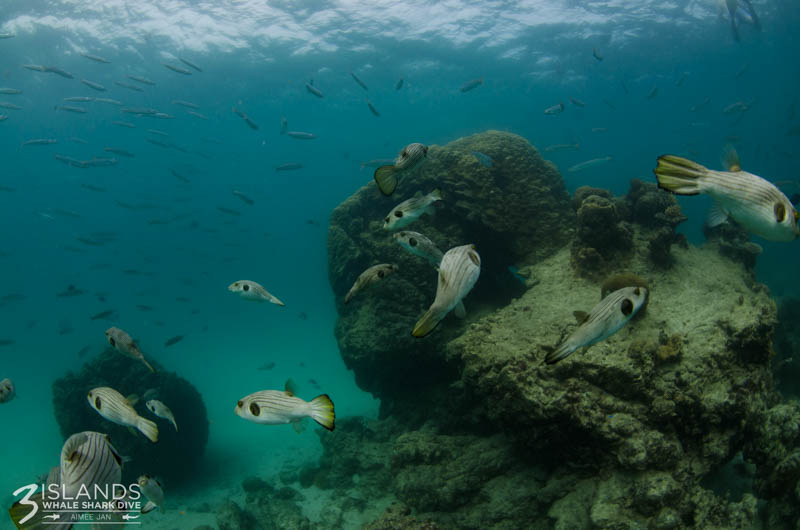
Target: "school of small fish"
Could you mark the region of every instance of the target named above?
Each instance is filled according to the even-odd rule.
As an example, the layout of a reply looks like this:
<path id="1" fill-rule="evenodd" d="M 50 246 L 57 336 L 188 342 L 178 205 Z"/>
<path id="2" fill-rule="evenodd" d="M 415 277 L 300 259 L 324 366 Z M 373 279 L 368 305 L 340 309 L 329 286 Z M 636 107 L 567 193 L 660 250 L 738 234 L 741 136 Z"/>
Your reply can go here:
<path id="1" fill-rule="evenodd" d="M 654 173 L 660 188 L 678 195 L 709 195 L 714 203 L 706 223 L 713 227 L 732 219 L 748 231 L 771 241 L 792 241 L 800 237 L 800 215 L 792 202 L 774 183 L 742 169 L 735 151 L 730 149 L 726 158 L 726 171 L 711 170 L 686 158 L 670 154 L 658 157 Z M 437 273 L 437 288 L 430 306 L 415 324 L 410 334 L 420 339 L 432 333 L 452 311 L 459 319 L 466 316 L 464 301 L 479 280 L 482 260 L 474 244 L 464 243 L 442 252 L 436 243 L 420 232 L 405 229 L 426 214 L 433 220 L 438 208 L 447 206 L 441 190 L 436 189 L 424 195 L 421 191 L 394 206 L 382 220 L 382 227 L 400 247 L 430 264 Z M 47 485 L 56 485 L 73 495 L 83 488 L 119 483 L 124 462 L 106 434 L 86 431 L 71 435 L 62 446 L 59 464 L 48 474 Z M 100 103 L 119 113 L 109 123 L 119 127 L 144 131 L 144 140 L 157 147 L 206 158 L 203 149 L 189 147 L 179 138 L 172 140 L 169 133 L 143 124 L 155 120 L 173 120 L 186 115 L 206 122 L 212 114 L 202 114 L 200 105 L 184 99 L 172 99 L 172 110 L 127 105 L 121 100 L 92 96 L 67 96 L 51 107 L 53 111 L 67 113 L 80 120 Z M 588 313 L 575 312 L 579 325 L 560 344 L 546 354 L 544 361 L 552 365 L 616 333 L 645 308 L 650 293 L 646 287 L 630 286 L 608 293 Z M 250 422 L 263 425 L 291 424 L 299 433 L 307 417 L 331 432 L 335 427 L 334 403 L 326 393 L 306 401 L 297 396 L 292 382 L 288 380 L 283 390 L 258 390 L 237 400 L 233 413 Z M 159 440 L 158 425 L 137 412 L 138 395 L 125 396 L 111 387 L 96 387 L 86 393 L 88 405 L 106 421 L 133 428 L 154 444 Z M 428 158 L 429 146 L 416 141 L 405 146 L 394 159 L 378 158 L 361 163 L 361 168 L 375 168 L 372 176 L 382 196 L 391 197 L 402 183 L 412 184 L 413 174 Z M 142 75 L 131 73 L 107 86 L 52 65 L 22 64 L 33 75 L 52 74 L 79 84 L 96 93 L 123 88 L 129 95 L 151 89 L 157 83 Z M 98 155 L 83 159 L 52 152 L 53 160 L 73 168 L 113 167 L 137 156 L 129 146 L 106 145 Z M 402 273 L 396 264 L 380 263 L 367 267 L 353 282 L 342 303 L 347 304 L 369 288 Z M 130 335 L 114 325 L 105 331 L 106 340 L 113 350 L 157 373 Z M 237 280 L 227 290 L 246 300 L 284 306 L 283 302 L 253 280 Z M 727 2 L 734 39 L 738 40 L 742 20 L 759 27 L 759 20 L 748 0 Z M 164 506 L 165 498 L 161 482 L 144 474 L 137 481 L 148 501 L 141 511 L 142 515 Z M 89 144 L 77 137 L 59 138 L 44 137 L 23 139 L 19 145 L 34 152 L 54 147 L 67 153 L 70 144 Z M 555 120 L 564 112 L 584 112 L 588 102 L 571 96 L 539 111 Z M 192 61 L 178 56 L 160 64 L 178 77 L 200 75 L 205 71 Z M 168 405 L 157 399 L 148 399 L 144 406 L 154 416 L 170 423 L 178 433 L 178 421 Z M 74 236 L 74 240 L 87 247 L 101 247 L 115 238 L 113 233 L 98 232 Z M 287 117 L 282 117 L 278 134 L 296 140 L 318 140 L 317 133 L 289 129 Z M 738 121 L 757 103 L 753 100 L 732 102 L 720 110 Z M 565 170 L 570 173 L 593 169 L 613 161 L 612 156 L 601 156 L 573 164 Z M 18 396 L 11 378 L 0 379 L 0 404 L 7 404 Z M 80 218 L 80 213 L 56 208 L 36 212 L 42 219 Z M 260 124 L 237 103 L 231 110 L 251 131 L 261 131 Z M 578 151 L 581 147 L 577 141 L 544 146 L 545 153 Z M 56 294 L 57 298 L 92 296 L 88 290 L 71 285 Z M 470 153 L 485 172 L 494 169 L 496 162 L 490 156 L 476 151 Z M 170 174 L 184 185 L 191 185 L 192 168 L 170 169 Z M 257 203 L 245 192 L 234 188 L 231 193 L 245 210 Z M 486 85 L 482 77 L 461 84 L 457 91 L 466 94 Z M 302 86 L 315 98 L 326 99 L 323 89 L 311 79 Z M 276 173 L 305 169 L 302 162 L 287 162 L 273 166 Z M 90 321 L 114 319 L 118 313 L 113 309 L 105 309 L 89 317 Z M 131 210 L 149 210 L 153 206 L 116 200 L 117 206 Z M 110 64 L 112 60 L 82 51 L 80 56 L 96 64 Z M 348 75 L 365 93 L 370 91 L 365 81 L 353 70 Z M 14 87 L 0 87 L 0 96 L 19 96 L 24 92 Z M 383 116 L 371 99 L 362 100 L 375 119 Z M 687 109 L 696 114 L 712 104 L 710 97 Z M 218 213 L 239 217 L 242 211 L 219 204 Z M 165 225 L 179 218 L 151 218 L 148 225 Z M 0 102 L 0 108 L 20 112 L 23 107 L 12 102 Z M 0 299 L 0 305 L 22 299 L 25 295 L 11 294 Z M 80 187 L 98 193 L 106 192 L 103 187 L 83 182 Z M 659 96 L 659 86 L 652 86 L 643 99 L 652 100 Z M 164 348 L 183 341 L 183 334 L 166 339 Z M 72 333 L 70 321 L 61 321 L 59 334 Z M 9 512 L 16 521 L 22 516 L 21 507 L 15 504 Z M 682 71 L 674 86 L 681 87 L 689 74 Z M 600 63 L 606 58 L 594 47 L 592 57 Z M 395 92 L 403 89 L 405 81 L 401 76 L 394 84 Z M 83 253 L 83 247 L 64 245 L 65 250 Z M 734 75 L 735 80 L 747 73 L 747 63 Z M 148 274 L 137 269 L 125 269 L 126 275 Z M 92 347 L 88 344 L 76 354 L 81 359 Z M 0 338 L 0 346 L 11 346 L 15 340 Z M 138 311 L 151 312 L 154 307 L 137 304 Z M 13 113 L 0 114 L 0 122 L 12 119 Z M 261 366 L 258 370 L 272 370 L 274 361 Z M 591 132 L 604 133 L 608 127 L 593 127 Z M 105 302 L 105 294 L 97 292 L 98 301 Z M 221 140 L 206 138 L 206 142 L 222 144 Z M 603 100 L 611 110 L 616 108 L 611 101 Z M 2 40 L 15 35 L 0 34 Z M 789 135 L 800 134 L 790 128 Z M 47 496 L 47 488 L 38 496 Z M 15 191 L 4 186 L 1 191 Z"/>

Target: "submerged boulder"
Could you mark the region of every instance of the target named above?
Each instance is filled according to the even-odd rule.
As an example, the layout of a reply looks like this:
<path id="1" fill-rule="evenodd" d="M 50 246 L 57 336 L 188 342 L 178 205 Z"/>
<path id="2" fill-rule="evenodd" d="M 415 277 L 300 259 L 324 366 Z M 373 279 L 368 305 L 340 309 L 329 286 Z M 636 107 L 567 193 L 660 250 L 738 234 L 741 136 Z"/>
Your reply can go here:
<path id="1" fill-rule="evenodd" d="M 134 480 L 141 474 L 158 475 L 171 487 L 192 478 L 199 468 L 208 438 L 209 426 L 202 397 L 191 383 L 174 373 L 163 371 L 156 361 L 151 363 L 158 372 L 152 373 L 142 365 L 108 348 L 96 358 L 86 362 L 78 373 L 71 372 L 53 382 L 53 398 L 54 412 L 62 435 L 65 439 L 75 433 L 89 430 L 108 434 L 114 446 L 121 455 L 131 458 L 123 466 L 123 481 Z M 152 443 L 137 431 L 116 424 L 103 418 L 87 402 L 88 390 L 106 385 L 127 396 L 134 394 L 140 399 L 134 407 L 139 415 L 156 423 L 159 431 L 158 442 Z M 180 432 L 176 432 L 172 424 L 151 414 L 144 405 L 148 399 L 159 399 L 173 411 Z"/>
<path id="2" fill-rule="evenodd" d="M 301 472 L 301 485 L 369 491 L 392 495 L 422 518 L 446 528 L 760 528 L 759 501 L 765 501 L 768 527 L 794 529 L 800 514 L 800 404 L 783 401 L 775 390 L 771 363 L 777 311 L 766 287 L 754 281 L 751 262 L 712 243 L 694 248 L 674 229 L 686 219 L 673 197 L 649 183 L 634 180 L 625 198 L 594 188 L 579 188 L 571 205 L 542 163 L 544 181 L 553 184 L 550 195 L 527 195 L 540 201 L 545 196 L 559 217 L 531 227 L 526 236 L 479 213 L 484 206 L 476 197 L 492 197 L 485 184 L 501 185 L 476 158 L 474 172 L 454 180 L 469 159 L 454 147 L 477 136 L 429 151 L 430 159 L 400 189 L 411 192 L 419 182 L 424 193 L 438 186 L 458 192 L 452 206 L 411 226 L 434 240 L 444 250 L 458 244 L 475 243 L 484 263 L 480 280 L 466 301 L 467 320 L 445 319 L 437 332 L 422 341 L 408 336 L 414 323 L 434 297 L 436 277 L 430 265 L 401 249 L 381 229 L 382 218 L 404 195 L 385 205 L 372 185 L 363 189 L 333 212 L 329 237 L 330 276 L 340 316 L 335 329 L 342 355 L 361 387 L 381 397 L 381 419 L 371 424 L 343 422 L 335 434 L 323 440 L 324 458 Z M 622 281 L 648 286 L 648 306 L 617 333 L 550 366 L 544 360 L 576 327 L 573 312 L 590 310 L 601 300 L 601 292 Z M 363 268 L 378 262 L 398 263 L 400 271 L 345 306 L 340 299 Z M 751 465 L 749 490 L 731 500 L 712 478 L 739 458 Z M 534 149 L 512 135 L 486 133 L 526 152 Z M 548 235 L 535 241 L 518 240 L 531 234 Z M 487 148 L 468 147 L 496 159 Z M 785 332 L 782 340 L 790 350 L 792 340 Z M 508 264 L 520 267 L 510 275 Z"/>
<path id="3" fill-rule="evenodd" d="M 382 227 L 384 218 L 395 205 L 419 192 L 426 193 L 439 188 L 443 199 L 434 216 L 425 215 L 405 229 L 420 232 L 428 237 L 444 252 L 457 245 L 474 244 L 482 260 L 481 279 L 465 302 L 469 316 L 486 308 L 499 307 L 525 290 L 524 282 L 509 267 L 542 259 L 567 242 L 574 222 L 570 209 L 570 198 L 556 168 L 548 162 L 523 138 L 509 133 L 491 131 L 460 139 L 443 146 L 430 145 L 426 161 L 401 180 L 396 193 L 390 198 L 383 197 L 372 181 L 338 206 L 331 215 L 328 237 L 329 279 L 335 294 L 339 318 L 336 325 L 336 336 L 346 365 L 355 371 L 357 384 L 363 389 L 381 396 L 407 392 L 418 384 L 438 379 L 444 368 L 439 360 L 429 355 L 462 326 L 453 316 L 446 317 L 437 332 L 422 340 L 412 338 L 411 333 L 415 323 L 432 302 L 436 291 L 437 273 L 429 263 L 401 248 Z M 397 273 L 359 293 L 346 306 L 342 300 L 361 271 L 378 263 L 392 263 L 400 266 Z"/>

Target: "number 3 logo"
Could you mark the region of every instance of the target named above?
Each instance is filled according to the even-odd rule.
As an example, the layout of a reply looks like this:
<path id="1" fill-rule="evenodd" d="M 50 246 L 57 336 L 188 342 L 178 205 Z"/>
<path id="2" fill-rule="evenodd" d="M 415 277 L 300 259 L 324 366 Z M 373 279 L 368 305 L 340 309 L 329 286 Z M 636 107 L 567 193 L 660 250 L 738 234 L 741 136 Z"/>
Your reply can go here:
<path id="1" fill-rule="evenodd" d="M 15 497 L 27 489 L 27 493 L 23 499 L 19 501 L 19 504 L 32 506 L 31 512 L 19 521 L 20 526 L 24 524 L 36 515 L 40 506 L 34 501 L 30 500 L 37 490 L 38 489 L 37 485 L 32 484 L 21 487 L 12 493 Z"/>

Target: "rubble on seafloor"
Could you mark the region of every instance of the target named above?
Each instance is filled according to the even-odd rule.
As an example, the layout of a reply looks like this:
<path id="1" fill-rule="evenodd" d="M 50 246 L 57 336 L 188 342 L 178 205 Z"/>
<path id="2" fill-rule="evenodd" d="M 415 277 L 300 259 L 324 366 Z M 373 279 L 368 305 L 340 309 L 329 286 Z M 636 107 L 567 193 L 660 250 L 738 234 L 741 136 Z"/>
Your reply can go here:
<path id="1" fill-rule="evenodd" d="M 379 499 L 387 505 L 363 528 L 573 529 L 800 528 L 800 405 L 778 394 L 771 365 L 778 312 L 767 288 L 753 278 L 755 251 L 734 227 L 700 247 L 690 245 L 675 229 L 685 218 L 673 197 L 649 182 L 633 180 L 628 195 L 621 198 L 599 188 L 581 188 L 570 199 L 555 169 L 519 136 L 493 131 L 429 149 L 429 160 L 403 182 L 404 193 L 441 187 L 445 205 L 439 213 L 412 226 L 446 248 L 474 242 L 485 266 L 474 291 L 465 300 L 468 315 L 462 321 L 449 315 L 430 336 L 420 340 L 409 336 L 414 323 L 434 298 L 436 275 L 429 265 L 397 247 L 379 223 L 391 206 L 370 183 L 333 213 L 329 233 L 329 273 L 339 312 L 336 334 L 342 356 L 360 386 L 381 399 L 380 419 L 338 418 L 335 432 L 319 432 L 324 452 L 318 463 L 280 473 L 268 498 L 279 498 L 281 487 L 290 486 L 300 492 L 325 492 L 342 503 L 327 524 L 343 524 L 349 513 L 362 513 Z M 603 281 L 621 273 L 646 280 L 650 294 L 647 310 L 614 335 L 553 365 L 544 365 L 545 356 L 576 327 L 573 310 L 590 310 L 600 299 Z M 340 300 L 356 276 L 369 264 L 395 262 L 401 270 L 369 293 L 345 307 Z M 485 215 L 476 211 L 509 190 L 529 188 L 544 194 L 536 206 L 540 214 L 520 215 L 510 204 Z M 465 150 L 484 152 L 496 162 L 490 168 L 467 160 Z M 515 214 L 513 228 L 498 221 L 497 211 Z M 256 513 L 256 499 L 237 509 Z M 794 339 L 785 333 L 780 340 L 793 344 Z M 451 172 L 442 160 L 457 164 Z M 513 154 L 516 165 L 503 165 Z"/>

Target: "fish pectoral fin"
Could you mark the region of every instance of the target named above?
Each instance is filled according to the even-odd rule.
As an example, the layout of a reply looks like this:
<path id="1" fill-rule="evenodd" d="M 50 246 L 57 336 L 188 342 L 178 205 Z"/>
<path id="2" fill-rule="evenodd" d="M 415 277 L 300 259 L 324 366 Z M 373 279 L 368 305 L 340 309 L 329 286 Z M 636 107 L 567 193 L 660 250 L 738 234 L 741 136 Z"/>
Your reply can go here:
<path id="1" fill-rule="evenodd" d="M 589 314 L 587 312 L 578 310 L 573 312 L 573 314 L 578 324 L 582 324 L 584 322 L 589 318 Z"/>
<path id="2" fill-rule="evenodd" d="M 306 429 L 305 423 L 304 423 L 302 419 L 298 420 L 296 420 L 292 422 L 292 426 L 294 431 L 298 434 L 299 434 L 303 433 Z"/>
<path id="3" fill-rule="evenodd" d="M 720 225 L 726 222 L 728 218 L 728 213 L 724 209 L 719 203 L 715 201 L 712 205 L 708 213 L 706 222 L 708 226 L 712 228 Z"/>
<path id="4" fill-rule="evenodd" d="M 141 513 L 144 514 L 148 513 L 152 511 L 158 507 L 151 501 L 147 501 L 149 502 L 141 509 Z"/>
<path id="5" fill-rule="evenodd" d="M 138 395 L 134 393 L 126 397 L 126 401 L 131 405 L 132 408 L 134 406 L 138 403 L 140 399 Z"/>
<path id="6" fill-rule="evenodd" d="M 373 176 L 376 183 L 379 189 L 384 196 L 389 196 L 393 194 L 397 186 L 396 168 L 392 165 L 385 165 L 376 169 Z"/>
<path id="7" fill-rule="evenodd" d="M 127 427 L 128 431 L 134 436 L 138 436 L 138 431 L 132 427 L 128 426 L 130 427 Z"/>
<path id="8" fill-rule="evenodd" d="M 462 319 L 466 317 L 466 309 L 463 303 L 463 301 L 459 301 L 457 305 L 456 305 L 454 309 L 454 313 L 456 317 Z"/>

